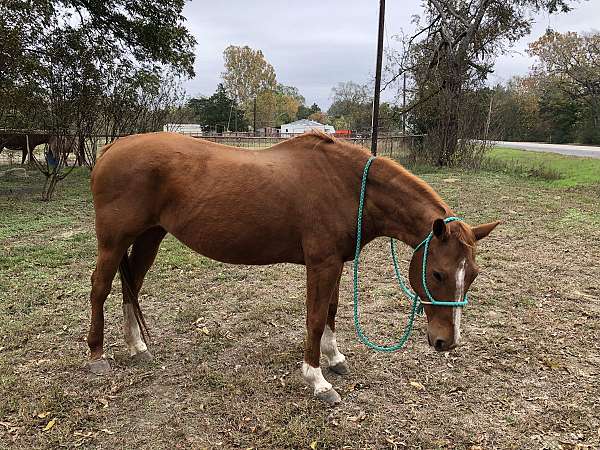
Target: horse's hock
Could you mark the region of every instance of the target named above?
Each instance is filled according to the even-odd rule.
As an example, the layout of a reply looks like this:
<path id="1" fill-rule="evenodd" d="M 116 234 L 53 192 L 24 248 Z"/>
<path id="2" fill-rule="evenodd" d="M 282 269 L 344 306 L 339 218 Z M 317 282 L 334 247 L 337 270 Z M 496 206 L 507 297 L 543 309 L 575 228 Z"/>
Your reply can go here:
<path id="1" fill-rule="evenodd" d="M 0 179 L 5 180 L 25 179 L 29 177 L 26 172 L 25 168 L 12 168 L 0 173 Z"/>

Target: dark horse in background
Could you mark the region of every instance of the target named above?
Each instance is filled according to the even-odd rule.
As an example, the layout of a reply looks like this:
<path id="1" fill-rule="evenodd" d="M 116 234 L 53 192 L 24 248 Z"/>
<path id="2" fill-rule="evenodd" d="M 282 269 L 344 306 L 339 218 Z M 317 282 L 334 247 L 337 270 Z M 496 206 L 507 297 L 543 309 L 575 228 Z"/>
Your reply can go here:
<path id="1" fill-rule="evenodd" d="M 64 135 L 58 136 L 54 133 L 35 132 L 33 133 L 9 131 L 0 130 L 0 154 L 4 148 L 14 151 L 22 151 L 22 157 L 21 164 L 28 162 L 33 162 L 33 153 L 36 147 L 47 143 L 46 156 L 54 160 L 59 159 L 61 153 L 74 153 L 80 165 L 83 159 L 82 149 L 80 145 L 80 139 L 74 135 Z"/>
<path id="2" fill-rule="evenodd" d="M 10 131 L 0 131 L 0 154 L 4 148 L 15 151 L 22 151 L 22 157 L 21 164 L 32 161 L 32 153 L 38 145 L 49 144 L 53 134 L 45 133 L 18 133 Z"/>
<path id="3" fill-rule="evenodd" d="M 167 232 L 198 253 L 225 263 L 258 265 L 280 263 L 305 264 L 307 280 L 306 309 L 306 337 L 302 375 L 319 399 L 334 404 L 341 398 L 323 376 L 319 362 L 321 352 L 326 356 L 331 370 L 343 374 L 349 372 L 345 356 L 338 350 L 335 334 L 335 318 L 338 306 L 339 284 L 344 262 L 352 260 L 355 250 L 357 211 L 362 173 L 370 154 L 368 150 L 317 132 L 312 132 L 286 141 L 264 150 L 249 151 L 170 133 L 154 133 L 121 138 L 106 147 L 91 176 L 98 250 L 96 266 L 92 276 L 91 317 L 88 344 L 91 351 L 90 370 L 98 375 L 111 370 L 103 352 L 104 306 L 115 274 L 119 270 L 122 284 L 125 340 L 132 357 L 137 360 L 151 359 L 145 340 L 145 322 L 137 299 L 145 276 L 152 263 Z M 363 215 L 362 245 L 380 236 L 394 237 L 414 248 L 433 230 L 427 265 L 426 283 L 435 298 L 460 301 L 479 272 L 475 259 L 475 244 L 493 230 L 497 222 L 472 227 L 463 222 L 444 223 L 443 219 L 455 215 L 445 202 L 424 182 L 390 159 L 378 157 L 371 166 Z M 455 348 L 459 340 L 460 308 L 425 305 L 429 342 L 438 352 Z M 426 299 L 421 277 L 422 247 L 412 257 L 409 273 L 410 284 L 420 297 Z"/>

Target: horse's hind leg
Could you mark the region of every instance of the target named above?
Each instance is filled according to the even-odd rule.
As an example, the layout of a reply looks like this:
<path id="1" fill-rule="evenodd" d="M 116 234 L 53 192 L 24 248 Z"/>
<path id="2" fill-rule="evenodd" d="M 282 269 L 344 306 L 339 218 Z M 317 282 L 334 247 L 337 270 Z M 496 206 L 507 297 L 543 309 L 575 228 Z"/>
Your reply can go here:
<path id="1" fill-rule="evenodd" d="M 140 329 L 140 325 L 135 314 L 135 309 L 138 304 L 138 298 L 143 282 L 145 276 L 154 261 L 159 248 L 160 244 L 167 232 L 161 227 L 154 227 L 147 230 L 137 237 L 133 244 L 131 252 L 128 258 L 128 266 L 129 274 L 125 274 L 123 270 L 121 272 L 121 278 L 123 285 L 123 304 L 124 322 L 123 326 L 125 338 L 130 354 L 134 360 L 143 361 L 148 361 L 152 359 L 152 356 L 148 350 Z M 131 277 L 129 290 L 125 288 L 126 277 Z"/>
<path id="2" fill-rule="evenodd" d="M 326 325 L 321 339 L 320 346 L 321 351 L 326 357 L 329 363 L 329 369 L 334 372 L 340 375 L 345 375 L 349 373 L 349 370 L 347 365 L 345 356 L 338 349 L 335 334 L 335 317 L 338 309 L 339 291 L 339 286 L 341 275 L 341 271 L 340 271 L 329 305 Z"/>
<path id="3" fill-rule="evenodd" d="M 329 404 L 334 404 L 340 402 L 340 396 L 323 376 L 319 363 L 321 342 L 328 318 L 329 306 L 341 273 L 343 265 L 341 261 L 334 260 L 316 265 L 307 265 L 307 315 L 306 319 L 307 333 L 304 360 L 302 367 L 302 373 L 304 380 L 313 388 L 315 397 Z"/>
<path id="4" fill-rule="evenodd" d="M 87 341 L 91 354 L 88 366 L 91 371 L 96 374 L 104 374 L 110 371 L 110 366 L 104 357 L 103 347 L 104 337 L 104 303 L 111 289 L 112 281 L 117 270 L 120 261 L 125 253 L 126 249 L 126 245 L 109 246 L 99 245 L 96 267 L 92 275 L 92 287 L 90 296 L 91 310 L 91 322 L 89 331 Z"/>

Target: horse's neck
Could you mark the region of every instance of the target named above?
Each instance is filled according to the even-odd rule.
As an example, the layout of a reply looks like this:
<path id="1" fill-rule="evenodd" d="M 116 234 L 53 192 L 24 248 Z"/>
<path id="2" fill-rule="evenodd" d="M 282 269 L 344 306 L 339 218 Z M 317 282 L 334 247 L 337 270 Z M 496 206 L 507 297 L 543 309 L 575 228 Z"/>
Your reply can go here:
<path id="1" fill-rule="evenodd" d="M 414 248 L 429 234 L 434 220 L 438 218 L 444 218 L 452 214 L 451 210 L 433 190 L 424 182 L 397 164 L 385 159 L 379 159 L 374 161 L 368 177 L 367 190 L 366 223 L 369 229 L 370 238 L 381 236 L 393 237 L 402 241 Z"/>

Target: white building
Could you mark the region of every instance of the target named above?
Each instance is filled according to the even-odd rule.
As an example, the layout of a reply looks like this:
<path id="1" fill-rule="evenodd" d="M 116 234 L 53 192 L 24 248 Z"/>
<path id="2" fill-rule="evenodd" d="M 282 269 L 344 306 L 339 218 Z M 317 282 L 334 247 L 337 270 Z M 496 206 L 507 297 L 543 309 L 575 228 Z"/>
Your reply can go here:
<path id="1" fill-rule="evenodd" d="M 202 136 L 203 132 L 202 131 L 202 126 L 198 124 L 192 124 L 172 123 L 168 123 L 163 126 L 163 131 L 169 131 L 176 132 L 187 135 L 196 136 Z"/>
<path id="2" fill-rule="evenodd" d="M 336 133 L 334 127 L 330 125 L 325 125 L 315 121 L 307 119 L 302 119 L 290 123 L 281 125 L 280 130 L 280 135 L 292 135 L 301 134 L 309 131 L 315 129 L 330 134 Z"/>

